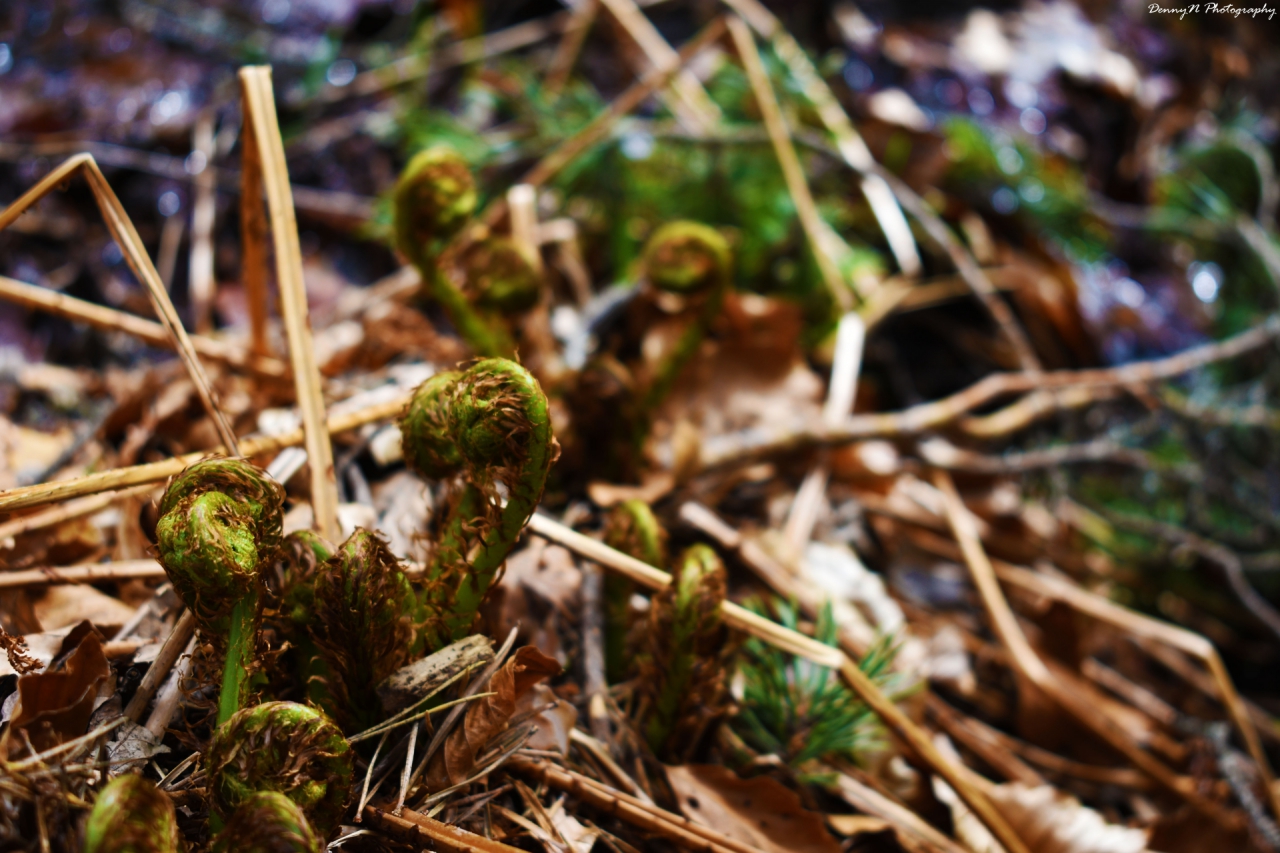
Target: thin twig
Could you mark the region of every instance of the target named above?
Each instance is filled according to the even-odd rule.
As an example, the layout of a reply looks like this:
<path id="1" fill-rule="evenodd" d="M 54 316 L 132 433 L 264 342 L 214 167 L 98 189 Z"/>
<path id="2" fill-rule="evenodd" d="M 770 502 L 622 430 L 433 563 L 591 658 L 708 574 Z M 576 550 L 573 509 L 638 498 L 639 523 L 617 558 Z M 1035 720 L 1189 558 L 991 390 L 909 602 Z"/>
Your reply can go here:
<path id="1" fill-rule="evenodd" d="M 545 760 L 517 757 L 508 762 L 508 768 L 560 790 L 642 830 L 655 833 L 689 850 L 723 853 L 760 853 L 759 849 L 629 795 L 611 788 L 584 775 L 561 768 Z"/>
<path id="2" fill-rule="evenodd" d="M 553 99 L 558 96 L 567 82 L 586 38 L 589 33 L 600 8 L 600 0 L 583 0 L 572 11 L 554 55 L 548 64 L 543 83 L 543 89 L 547 96 Z"/>
<path id="3" fill-rule="evenodd" d="M 1142 385 L 1176 377 L 1212 363 L 1237 357 L 1270 344 L 1280 335 L 1280 316 L 1273 315 L 1253 328 L 1227 339 L 1194 347 L 1164 358 L 1130 363 L 1119 367 L 1032 373 L 994 373 L 950 396 L 896 412 L 855 415 L 846 419 L 837 429 L 827 429 L 820 423 L 810 428 L 783 433 L 763 431 L 739 434 L 702 444 L 700 459 L 705 469 L 768 453 L 781 452 L 808 444 L 839 444 L 871 438 L 913 435 L 947 425 L 969 412 L 1002 396 L 1044 389 L 1087 388 L 1107 388 Z"/>
<path id="4" fill-rule="evenodd" d="M 0 512 L 41 505 L 109 490 L 162 481 L 180 472 L 190 465 L 208 456 L 227 452 L 224 446 L 191 453 L 158 462 L 104 471 L 74 479 L 0 491 Z M 409 398 L 407 394 L 389 401 L 377 403 L 359 410 L 330 416 L 327 430 L 332 434 L 350 431 L 366 424 L 395 417 L 401 413 Z M 245 439 L 240 442 L 240 454 L 250 457 L 304 444 L 304 435 L 300 428 L 279 435 Z"/>
<path id="5" fill-rule="evenodd" d="M 519 849 L 469 832 L 459 827 L 441 822 L 407 808 L 398 816 L 371 805 L 365 807 L 363 814 L 370 824 L 400 840 L 417 845 L 428 842 L 436 849 L 453 853 L 524 853 Z"/>
<path id="6" fill-rule="evenodd" d="M 815 203 L 778 102 L 749 29 L 740 17 L 733 15 L 728 19 L 728 28 L 745 70 L 770 138 L 790 195 L 827 289 L 842 313 L 852 309 L 852 299 L 847 285 L 828 249 L 830 227 L 823 221 Z"/>
<path id="7" fill-rule="evenodd" d="M 325 419 L 322 383 L 312 338 L 298 233 L 282 139 L 277 116 L 269 66 L 241 68 L 240 75 L 244 105 L 244 128 L 245 148 L 255 146 L 271 224 L 281 305 L 311 473 L 311 500 L 315 522 L 321 535 L 335 543 L 342 538 L 337 513 L 338 493 L 334 470 L 332 446 Z M 244 203 L 257 203 L 245 193 Z"/>
<path id="8" fill-rule="evenodd" d="M 138 559 L 64 567 L 47 567 L 9 572 L 0 572 L 0 589 L 15 589 L 29 587 L 84 584 L 135 579 L 151 580 L 165 577 L 165 572 L 157 561 L 149 559 Z"/>
<path id="9" fill-rule="evenodd" d="M 141 682 L 123 714 L 136 724 L 140 721 L 142 713 L 150 702 L 193 636 L 196 628 L 195 618 L 190 610 L 185 610 L 179 618 Z"/>
<path id="10" fill-rule="evenodd" d="M 42 311 L 108 331 L 123 331 L 151 345 L 168 349 L 176 348 L 174 339 L 161 324 L 115 309 L 98 305 L 46 288 L 0 276 L 0 298 L 30 308 Z M 211 360 L 241 368 L 265 377 L 280 378 L 288 376 L 288 367 L 278 359 L 257 355 L 238 345 L 200 335 L 191 335 L 191 344 L 197 353 Z"/>

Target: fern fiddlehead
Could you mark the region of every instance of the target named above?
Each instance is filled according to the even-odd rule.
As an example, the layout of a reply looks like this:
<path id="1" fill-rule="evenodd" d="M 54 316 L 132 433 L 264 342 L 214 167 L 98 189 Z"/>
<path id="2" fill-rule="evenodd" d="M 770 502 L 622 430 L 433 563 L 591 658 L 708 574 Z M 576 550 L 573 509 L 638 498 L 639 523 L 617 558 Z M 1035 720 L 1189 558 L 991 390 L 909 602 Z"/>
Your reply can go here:
<path id="1" fill-rule="evenodd" d="M 245 704 L 253 665 L 260 608 L 261 567 L 274 555 L 281 541 L 283 488 L 262 471 L 244 460 L 220 458 L 201 461 L 187 468 L 170 483 L 160 503 L 156 529 L 159 558 L 176 592 L 193 614 L 202 632 L 225 654 L 225 664 L 216 720 L 223 722 Z"/>
<path id="2" fill-rule="evenodd" d="M 467 164 L 459 154 L 447 146 L 434 146 L 415 155 L 400 175 L 393 193 L 394 232 L 397 249 L 419 269 L 427 294 L 442 306 L 459 333 L 476 352 L 483 356 L 507 355 L 513 352 L 513 345 L 505 331 L 485 320 L 462 291 L 452 282 L 440 264 L 440 255 L 448 241 L 464 227 L 475 210 L 477 199 L 475 183 Z"/>
<path id="3" fill-rule="evenodd" d="M 85 825 L 83 853 L 177 853 L 181 848 L 175 809 L 169 796 L 159 790 L 155 784 L 139 774 L 125 774 L 115 778 L 99 792 Z"/>
<path id="4" fill-rule="evenodd" d="M 548 471 L 559 450 L 550 425 L 547 399 L 536 379 L 521 366 L 507 359 L 484 359 L 463 370 L 440 373 L 420 385 L 400 422 L 405 458 L 411 468 L 428 479 L 442 479 L 461 475 L 464 484 L 451 500 L 437 531 L 436 546 L 429 562 L 422 599 L 429 620 L 429 651 L 467 634 L 488 590 L 542 496 Z M 506 489 L 506 502 L 503 506 L 497 487 L 499 483 Z"/>
<path id="5" fill-rule="evenodd" d="M 688 761 L 712 722 L 725 712 L 726 680 L 725 663 L 727 632 L 720 611 L 726 595 L 727 574 L 719 558 L 709 546 L 698 544 L 686 549 L 677 562 L 674 581 L 654 599 L 644 638 L 648 648 L 639 663 L 639 688 L 644 701 L 643 734 L 656 755 L 666 762 Z"/>
<path id="6" fill-rule="evenodd" d="M 298 806 L 311 828 L 322 838 L 328 838 L 338 826 L 348 807 L 353 769 L 353 751 L 337 726 L 320 710 L 298 703 L 274 701 L 242 709 L 217 727 L 208 749 L 207 766 L 213 811 L 218 830 L 244 804 L 261 791 L 278 791 Z"/>
<path id="7" fill-rule="evenodd" d="M 316 835 L 301 808 L 286 796 L 276 791 L 260 791 L 247 798 L 232 814 L 225 827 L 213 840 L 212 853 L 323 853 L 325 848 L 324 840 Z"/>
<path id="8" fill-rule="evenodd" d="M 611 547 L 657 568 L 665 568 L 668 562 L 667 545 L 667 533 L 648 504 L 639 499 L 628 499 L 614 506 L 606 517 L 604 533 L 605 542 Z M 609 681 L 615 683 L 625 678 L 628 665 L 627 641 L 630 628 L 629 617 L 630 598 L 636 589 L 634 582 L 615 572 L 608 572 L 604 577 L 605 642 L 606 674 Z"/>
<path id="9" fill-rule="evenodd" d="M 377 685 L 410 660 L 420 648 L 414 616 L 417 603 L 408 580 L 384 541 L 373 533 L 359 528 L 316 571 L 309 633 L 324 665 L 328 696 L 326 704 L 345 731 L 361 730 L 378 723 L 381 706 L 376 691 Z"/>

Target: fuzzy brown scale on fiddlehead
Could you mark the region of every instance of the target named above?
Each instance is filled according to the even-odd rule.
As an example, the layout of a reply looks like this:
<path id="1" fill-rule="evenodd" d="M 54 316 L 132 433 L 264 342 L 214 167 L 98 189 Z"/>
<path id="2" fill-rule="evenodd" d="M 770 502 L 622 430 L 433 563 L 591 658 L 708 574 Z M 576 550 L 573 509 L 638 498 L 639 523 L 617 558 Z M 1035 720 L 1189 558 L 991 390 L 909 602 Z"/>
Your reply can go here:
<path id="1" fill-rule="evenodd" d="M 325 679 L 331 699 L 329 705 L 336 720 L 347 731 L 360 730 L 376 724 L 381 718 L 381 706 L 375 687 L 409 661 L 420 646 L 414 615 L 417 603 L 408 580 L 385 541 L 372 532 L 358 528 L 316 572 L 314 591 L 314 612 L 309 631 L 327 671 Z"/>
<path id="2" fill-rule="evenodd" d="M 286 796 L 276 791 L 261 791 L 250 796 L 233 812 L 225 827 L 213 840 L 212 853 L 323 853 L 325 846 L 324 840 L 316 835 L 301 808 Z"/>
<path id="3" fill-rule="evenodd" d="M 730 651 L 729 635 L 720 610 L 726 597 L 727 577 L 723 564 L 712 549 L 702 544 L 689 547 L 679 559 L 672 583 L 654 598 L 642 638 L 645 651 L 638 659 L 637 671 L 643 734 L 657 757 L 671 764 L 689 760 L 698 749 L 706 731 L 727 712 L 727 657 Z"/>
<path id="4" fill-rule="evenodd" d="M 541 498 L 550 466 L 559 450 L 551 430 L 547 399 L 537 381 L 522 366 L 505 359 L 484 359 L 461 371 L 437 375 L 421 385 L 401 420 L 405 458 L 410 467 L 426 478 L 460 477 L 462 485 L 454 491 L 435 533 L 435 548 L 429 562 L 421 600 L 432 625 L 427 645 L 431 651 L 467 633 L 480 605 Z M 497 482 L 507 488 L 505 507 L 499 498 Z"/>
<path id="5" fill-rule="evenodd" d="M 149 780 L 138 774 L 125 774 L 115 778 L 99 792 L 85 825 L 83 853 L 178 853 L 181 849 L 176 815 L 172 800 Z"/>
<path id="6" fill-rule="evenodd" d="M 246 801 L 259 791 L 278 791 L 298 805 L 318 835 L 327 839 L 341 822 L 349 802 L 353 768 L 353 752 L 337 726 L 320 710 L 291 702 L 270 702 L 240 710 L 216 729 L 207 754 L 207 768 L 214 815 L 224 822 Z"/>

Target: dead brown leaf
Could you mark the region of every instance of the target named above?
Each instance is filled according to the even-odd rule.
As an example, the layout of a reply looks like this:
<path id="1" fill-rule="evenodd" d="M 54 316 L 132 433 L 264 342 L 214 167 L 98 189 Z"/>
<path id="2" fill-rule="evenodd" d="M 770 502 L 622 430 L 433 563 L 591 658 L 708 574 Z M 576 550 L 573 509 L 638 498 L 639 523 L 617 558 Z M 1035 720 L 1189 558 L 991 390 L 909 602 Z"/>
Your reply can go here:
<path id="1" fill-rule="evenodd" d="M 823 815 L 804 809 L 799 796 L 772 778 L 765 776 L 744 780 L 725 767 L 710 765 L 666 766 L 667 778 L 678 798 L 681 810 L 689 819 L 768 853 L 838 853 L 842 847 L 825 829 Z"/>
<path id="2" fill-rule="evenodd" d="M 126 623 L 135 614 L 135 609 L 91 586 L 67 584 L 51 586 L 45 590 L 44 594 L 33 602 L 35 614 L 44 630 L 50 631 L 87 621 L 102 629 L 117 628 Z"/>
<path id="3" fill-rule="evenodd" d="M 477 757 L 495 735 L 505 728 L 515 712 L 518 701 L 540 681 L 559 674 L 561 667 L 555 660 L 546 656 L 534 646 L 521 647 L 492 677 L 486 689 L 493 694 L 470 704 L 461 725 L 448 736 L 443 746 L 432 759 L 427 772 L 427 785 L 432 790 L 440 790 L 465 781 L 474 769 Z"/>
<path id="4" fill-rule="evenodd" d="M 44 750 L 85 733 L 100 688 L 110 675 L 110 667 L 104 652 L 100 635 L 91 631 L 80 642 L 63 667 L 53 672 L 33 673 L 19 677 L 17 685 L 18 699 L 6 736 L 8 753 L 13 757 L 26 751 L 25 735 L 37 750 Z"/>

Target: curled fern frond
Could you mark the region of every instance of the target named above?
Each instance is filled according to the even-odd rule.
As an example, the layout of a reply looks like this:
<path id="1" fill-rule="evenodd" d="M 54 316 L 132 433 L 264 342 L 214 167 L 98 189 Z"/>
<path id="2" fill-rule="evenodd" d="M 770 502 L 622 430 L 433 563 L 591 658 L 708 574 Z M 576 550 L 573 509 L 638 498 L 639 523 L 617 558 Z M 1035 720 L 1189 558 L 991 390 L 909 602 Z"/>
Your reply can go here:
<path id="1" fill-rule="evenodd" d="M 260 791 L 276 791 L 286 796 L 300 808 L 311 825 L 322 838 L 327 838 L 339 825 L 348 807 L 353 769 L 353 751 L 336 725 L 320 710 L 292 702 L 269 702 L 240 710 L 215 730 L 206 759 L 214 814 L 225 823 L 238 808 Z"/>
<path id="2" fill-rule="evenodd" d="M 484 359 L 463 370 L 437 374 L 419 387 L 401 420 L 405 461 L 422 476 L 434 479 L 461 477 L 461 487 L 454 492 L 436 532 L 435 546 L 427 571 L 423 602 L 430 625 L 428 646 L 431 651 L 466 635 L 484 598 L 542 495 L 549 469 L 559 452 L 551 427 L 547 399 L 535 377 L 517 363 L 506 359 Z M 505 507 L 497 486 L 505 488 Z"/>
<path id="3" fill-rule="evenodd" d="M 115 778 L 99 792 L 85 825 L 83 853 L 178 853 L 181 849 L 175 810 L 170 797 L 158 789 L 155 784 L 141 775 L 125 774 Z"/>
<path id="4" fill-rule="evenodd" d="M 249 673 L 253 667 L 259 612 L 262 567 L 273 558 L 281 542 L 284 489 L 260 469 L 243 459 L 215 458 L 193 464 L 170 482 L 160 503 L 156 528 L 158 556 L 176 592 L 195 616 L 202 631 L 226 656 L 217 720 L 224 721 L 246 702 Z"/>

